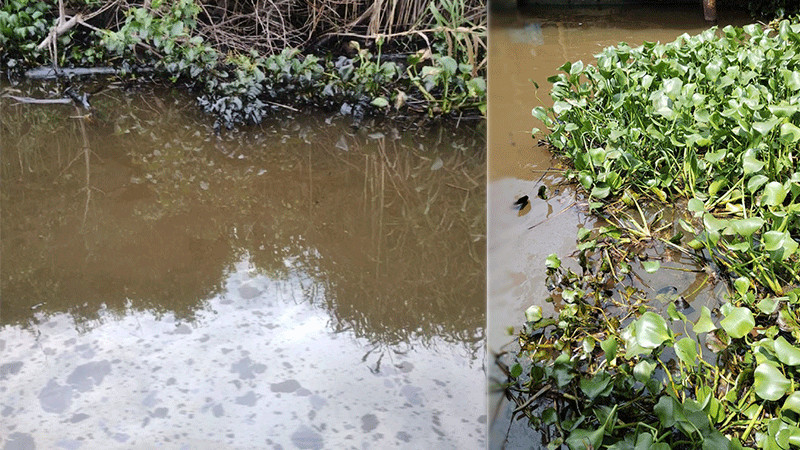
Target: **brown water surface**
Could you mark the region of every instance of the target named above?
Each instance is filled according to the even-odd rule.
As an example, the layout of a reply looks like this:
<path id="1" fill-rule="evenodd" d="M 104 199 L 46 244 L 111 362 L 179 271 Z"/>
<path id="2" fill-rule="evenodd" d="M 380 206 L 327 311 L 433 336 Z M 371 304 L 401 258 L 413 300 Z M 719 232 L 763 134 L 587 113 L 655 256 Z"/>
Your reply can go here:
<path id="1" fill-rule="evenodd" d="M 0 260 L 0 445 L 4 448 L 364 448 L 412 447 L 479 448 L 485 447 L 484 346 L 485 309 L 485 141 L 483 127 L 401 131 L 387 123 L 354 130 L 345 119 L 301 115 L 216 137 L 190 97 L 167 90 L 126 90 L 113 85 L 92 99 L 94 114 L 65 105 L 23 105 L 0 97 Z M 43 97 L 53 85 L 0 86 L 5 93 Z"/>
<path id="2" fill-rule="evenodd" d="M 565 62 L 581 60 L 588 65 L 594 62 L 594 55 L 604 48 L 624 41 L 635 47 L 646 41 L 670 42 L 683 33 L 696 34 L 707 28 L 700 7 L 627 7 L 623 8 L 535 10 L 493 14 L 490 18 L 489 45 L 489 133 L 488 238 L 488 341 L 490 356 L 511 348 L 508 327 L 518 328 L 523 322 L 525 309 L 533 304 L 540 304 L 548 315 L 553 307 L 543 301 L 550 295 L 545 286 L 544 259 L 551 253 L 556 252 L 565 260 L 574 251 L 577 227 L 592 225 L 593 219 L 584 215 L 580 206 L 582 197 L 554 171 L 546 171 L 555 165 L 547 148 L 538 145 L 531 135 L 531 128 L 544 126 L 531 116 L 532 107 L 551 105 L 549 77 Z M 528 428 L 525 420 L 511 420 L 511 410 L 496 390 L 490 397 L 490 448 L 538 448 L 536 437 Z M 654 291 L 668 287 L 678 293 L 695 291 L 698 274 L 661 269 L 655 276 L 642 275 L 640 284 Z M 746 24 L 748 18 L 740 12 L 720 9 L 720 24 Z M 518 211 L 511 204 L 522 195 L 529 195 L 531 206 Z M 548 200 L 539 199 L 536 195 L 541 185 L 548 186 Z M 491 372 L 490 379 L 503 380 L 499 372 Z M 538 93 L 533 82 L 540 86 Z"/>

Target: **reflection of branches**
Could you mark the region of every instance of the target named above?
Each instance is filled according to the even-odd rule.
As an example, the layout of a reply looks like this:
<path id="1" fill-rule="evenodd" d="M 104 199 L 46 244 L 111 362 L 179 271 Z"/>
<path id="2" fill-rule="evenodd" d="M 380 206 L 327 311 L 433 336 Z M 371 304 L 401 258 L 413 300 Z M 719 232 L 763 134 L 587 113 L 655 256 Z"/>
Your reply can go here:
<path id="1" fill-rule="evenodd" d="M 425 341 L 441 335 L 462 342 L 477 342 L 476 329 L 482 329 L 482 321 L 485 263 L 477 246 L 483 245 L 484 212 L 479 193 L 484 187 L 474 179 L 483 176 L 482 152 L 474 153 L 481 143 L 466 151 L 429 150 L 442 163 L 412 152 L 412 146 L 396 140 L 379 138 L 372 144 L 351 147 L 351 152 L 336 154 L 339 159 L 353 158 L 353 148 L 358 148 L 364 163 L 358 171 L 363 180 L 361 210 L 365 221 L 362 225 L 356 220 L 342 226 L 353 235 L 369 236 L 369 246 L 360 248 L 361 260 L 353 254 L 348 260 L 341 257 L 353 253 L 352 249 L 336 245 L 326 229 L 313 229 L 307 240 L 322 256 L 308 261 L 306 269 L 324 284 L 327 293 L 324 300 L 340 331 L 345 330 L 380 343 L 393 344 L 411 339 Z M 339 268 L 329 266 L 330 261 L 338 261 Z M 358 231 L 367 225 L 370 230 Z"/>
<path id="2" fill-rule="evenodd" d="M 85 228 L 86 221 L 89 209 L 92 189 L 90 183 L 90 176 L 91 172 L 90 167 L 90 149 L 89 142 L 84 124 L 85 116 L 82 116 L 78 107 L 75 107 L 76 114 L 73 118 L 78 120 L 79 127 L 81 134 L 83 145 L 82 149 L 83 151 L 85 166 L 85 184 L 86 198 L 82 223 L 82 229 Z"/>

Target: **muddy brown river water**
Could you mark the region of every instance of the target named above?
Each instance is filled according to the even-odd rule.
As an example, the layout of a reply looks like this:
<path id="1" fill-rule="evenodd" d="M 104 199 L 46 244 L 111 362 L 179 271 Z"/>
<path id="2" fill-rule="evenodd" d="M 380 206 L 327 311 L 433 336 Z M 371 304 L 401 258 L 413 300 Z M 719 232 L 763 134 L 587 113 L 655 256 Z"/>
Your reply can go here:
<path id="1" fill-rule="evenodd" d="M 190 97 L 174 91 L 125 89 L 112 85 L 93 98 L 94 114 L 64 105 L 23 105 L 0 97 L 0 413 L 0 447 L 7 449 L 52 448 L 483 448 L 485 444 L 485 126 L 402 131 L 389 123 L 354 130 L 346 119 L 300 114 L 217 137 Z M 53 85 L 4 86 L 2 92 L 44 98 Z"/>
<path id="2" fill-rule="evenodd" d="M 576 231 L 581 226 L 591 227 L 594 219 L 583 214 L 575 190 L 556 173 L 546 171 L 554 165 L 547 148 L 539 146 L 531 136 L 532 127 L 545 128 L 531 116 L 531 109 L 540 105 L 550 106 L 550 84 L 546 81 L 564 62 L 581 60 L 588 65 L 594 62 L 594 55 L 604 48 L 623 41 L 635 47 L 646 41 L 670 42 L 683 33 L 696 34 L 707 28 L 700 7 L 627 7 L 623 8 L 581 9 L 568 8 L 497 12 L 490 16 L 489 46 L 488 197 L 488 337 L 489 357 L 513 348 L 509 327 L 513 328 L 512 333 L 524 322 L 524 310 L 534 303 L 542 306 L 546 315 L 553 312 L 552 306 L 544 301 L 549 294 L 545 286 L 545 258 L 554 251 L 564 258 L 574 251 Z M 525 420 L 514 420 L 509 404 L 498 390 L 491 387 L 504 379 L 502 374 L 491 364 L 489 411 L 490 421 L 489 448 L 541 448 L 539 436 L 528 428 Z M 720 286 L 696 289 L 703 274 L 662 269 L 655 275 L 639 273 L 640 286 L 657 292 L 693 293 L 692 298 L 701 297 L 710 304 L 716 300 Z M 748 17 L 740 12 L 720 9 L 719 26 L 748 24 Z M 531 205 L 518 211 L 511 204 L 522 195 L 529 195 Z M 541 185 L 547 186 L 548 200 L 538 199 L 536 195 Z M 538 93 L 533 82 L 540 86 Z"/>

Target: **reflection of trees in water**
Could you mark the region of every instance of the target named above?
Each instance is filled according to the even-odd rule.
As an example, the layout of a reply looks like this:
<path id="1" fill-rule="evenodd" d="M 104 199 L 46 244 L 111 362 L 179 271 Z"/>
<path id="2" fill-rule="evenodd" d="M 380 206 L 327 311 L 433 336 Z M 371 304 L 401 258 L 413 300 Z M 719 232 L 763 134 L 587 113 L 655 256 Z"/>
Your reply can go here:
<path id="1" fill-rule="evenodd" d="M 415 154 L 403 145 L 382 144 L 378 141 L 362 151 L 344 156 L 348 169 L 326 177 L 325 183 L 313 184 L 314 174 L 327 169 L 312 166 L 312 181 L 305 184 L 315 186 L 311 198 L 324 197 L 323 204 L 314 204 L 309 210 L 299 209 L 293 220 L 302 231 L 303 243 L 296 254 L 301 268 L 325 285 L 324 305 L 335 319 L 335 328 L 386 342 L 399 342 L 414 334 L 418 337 L 447 336 L 462 341 L 476 341 L 475 330 L 483 327 L 485 302 L 484 221 L 482 154 L 469 154 L 459 151 L 441 152 L 430 158 Z M 328 189 L 329 185 L 340 186 L 335 192 L 327 194 L 316 192 Z M 436 157 L 442 159 L 442 168 L 434 171 Z M 260 264 L 259 254 L 253 254 L 254 263 Z M 361 178 L 356 182 L 345 182 L 349 178 Z M 313 248 L 315 252 L 303 252 L 308 248 Z"/>
<path id="2" fill-rule="evenodd" d="M 301 270 L 324 286 L 325 298 L 313 302 L 331 312 L 333 327 L 383 343 L 438 336 L 471 343 L 479 339 L 483 329 L 485 284 L 484 141 L 481 132 L 435 130 L 424 137 L 380 128 L 386 135 L 301 119 L 215 138 L 206 127 L 176 111 L 169 96 L 137 102 L 138 96 L 105 97 L 87 133 L 93 150 L 91 179 L 95 194 L 83 225 L 82 167 L 69 162 L 83 147 L 81 133 L 62 110 L 3 104 L 3 140 L 11 151 L 1 153 L 3 179 L 21 180 L 2 187 L 2 315 L 4 323 L 32 321 L 32 307 L 45 302 L 38 311 L 52 312 L 73 311 L 77 322 L 95 318 L 100 303 L 121 314 L 128 308 L 168 312 L 187 318 L 209 298 L 221 292 L 227 273 L 246 253 L 257 270 L 277 280 L 289 276 L 288 270 Z M 16 157 L 26 152 L 24 164 L 20 165 Z M 284 262 L 293 259 L 291 269 Z"/>

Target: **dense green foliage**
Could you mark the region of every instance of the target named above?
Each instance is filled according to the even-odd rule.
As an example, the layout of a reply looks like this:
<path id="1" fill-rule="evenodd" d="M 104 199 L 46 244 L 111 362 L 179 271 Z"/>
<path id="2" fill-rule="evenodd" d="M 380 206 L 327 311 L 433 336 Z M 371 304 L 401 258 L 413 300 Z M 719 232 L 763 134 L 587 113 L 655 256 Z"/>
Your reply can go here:
<path id="1" fill-rule="evenodd" d="M 680 36 L 675 42 L 664 45 L 649 43 L 635 49 L 623 44 L 599 53 L 596 67 L 570 62 L 561 67 L 567 72 L 554 77 L 552 118 L 544 108 L 537 107 L 533 114 L 553 129 L 548 141 L 573 162 L 575 171 L 571 173 L 600 203 L 630 190 L 663 200 L 685 198 L 702 223 L 698 230 L 685 223 L 697 236 L 688 246 L 708 249 L 716 261 L 738 275 L 748 276 L 761 292 L 783 293 L 783 286 L 800 282 L 797 245 L 791 236 L 800 236 L 799 220 L 800 171 L 793 153 L 800 141 L 800 68 L 800 25 L 782 21 L 774 34 L 755 24 L 741 29 L 727 26 L 719 38 L 713 28 L 696 37 Z"/>
<path id="2" fill-rule="evenodd" d="M 137 67 L 153 67 L 157 75 L 197 89 L 201 106 L 218 118 L 217 124 L 229 127 L 242 123 L 258 123 L 273 110 L 311 105 L 341 110 L 361 118 L 365 113 L 424 112 L 431 116 L 476 111 L 485 112 L 486 94 L 484 25 L 471 23 L 464 13 L 464 3 L 451 0 L 436 0 L 425 3 L 431 22 L 431 48 L 394 55 L 391 61 L 381 56 L 391 36 L 378 34 L 360 42 L 374 43 L 371 49 L 362 47 L 358 40 L 351 41 L 342 52 L 311 53 L 298 48 L 286 47 L 272 53 L 234 51 L 231 46 L 208 41 L 208 26 L 201 30 L 201 18 L 207 6 L 195 0 L 168 2 L 156 0 L 144 5 L 128 7 L 116 14 L 122 17 L 106 28 L 79 26 L 70 29 L 58 38 L 55 48 L 36 49 L 58 21 L 58 7 L 52 2 L 29 0 L 13 0 L 0 8 L 0 70 L 17 71 L 35 65 L 80 66 L 111 65 L 133 73 Z M 408 48 L 415 42 L 410 38 L 395 37 L 394 48 Z M 88 16 L 99 7 L 84 7 Z"/>
<path id="3" fill-rule="evenodd" d="M 15 66 L 17 58 L 33 53 L 39 41 L 41 41 L 48 32 L 49 24 L 52 19 L 52 8 L 46 2 L 26 0 L 9 0 L 0 10 L 0 56 L 6 64 L 10 62 Z"/>
<path id="4" fill-rule="evenodd" d="M 614 226 L 579 231 L 577 248 L 581 274 L 565 269 L 555 254 L 548 258 L 548 284 L 555 298 L 563 302 L 556 318 L 542 318 L 540 307 L 532 307 L 520 337 L 521 351 L 509 371 L 509 389 L 532 424 L 548 432 L 551 447 L 565 443 L 571 448 L 738 448 L 744 445 L 778 450 L 800 446 L 800 343 L 798 258 L 800 171 L 796 158 L 800 134 L 800 24 L 783 21 L 765 29 L 758 25 L 709 31 L 693 37 L 685 35 L 668 44 L 647 43 L 637 49 L 623 44 L 598 53 L 596 67 L 570 62 L 561 67 L 565 73 L 552 77 L 554 106 L 532 111 L 552 132 L 546 139 L 574 168 L 567 173 L 590 193 L 590 207 Z M 689 320 L 682 311 L 681 299 L 672 299 L 663 312 L 643 293 L 630 286 L 631 264 L 643 246 L 665 246 L 696 258 L 709 269 L 708 281 L 719 267 L 721 280 L 730 282 L 729 300 L 717 308 L 701 307 L 699 316 Z M 686 205 L 685 215 L 678 207 L 676 224 L 645 215 L 643 205 Z M 649 273 L 660 269 L 657 260 L 642 260 L 641 268 Z"/>
<path id="5" fill-rule="evenodd" d="M 762 20 L 771 20 L 777 18 L 789 17 L 793 15 L 800 14 L 800 4 L 794 0 L 750 0 L 746 3 L 750 13 L 754 18 Z"/>

